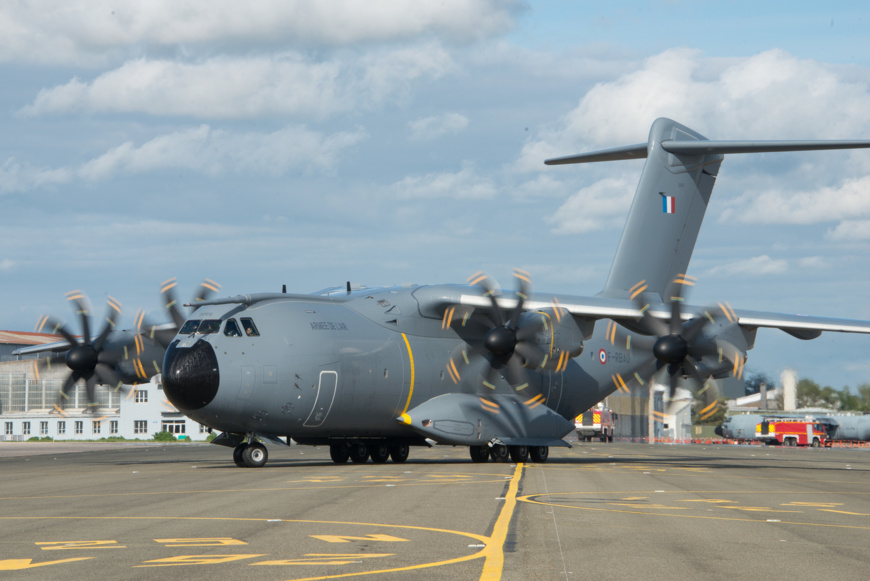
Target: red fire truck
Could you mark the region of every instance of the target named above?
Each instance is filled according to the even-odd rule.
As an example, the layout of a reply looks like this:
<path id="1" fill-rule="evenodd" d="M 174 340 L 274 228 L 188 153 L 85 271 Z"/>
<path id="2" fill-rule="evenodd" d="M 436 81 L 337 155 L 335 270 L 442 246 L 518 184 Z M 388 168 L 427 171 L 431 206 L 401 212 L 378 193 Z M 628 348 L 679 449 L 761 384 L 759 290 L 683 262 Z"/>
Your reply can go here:
<path id="1" fill-rule="evenodd" d="M 575 418 L 575 427 L 578 437 L 586 441 L 590 441 L 594 438 L 598 438 L 603 442 L 613 442 L 614 423 L 617 418 L 615 413 L 608 409 L 604 408 L 591 409 L 581 414 Z"/>
<path id="2" fill-rule="evenodd" d="M 803 420 L 790 418 L 766 418 L 756 426 L 756 437 L 769 445 L 802 446 L 820 447 L 827 444 L 827 436 L 823 425 L 810 419 Z"/>

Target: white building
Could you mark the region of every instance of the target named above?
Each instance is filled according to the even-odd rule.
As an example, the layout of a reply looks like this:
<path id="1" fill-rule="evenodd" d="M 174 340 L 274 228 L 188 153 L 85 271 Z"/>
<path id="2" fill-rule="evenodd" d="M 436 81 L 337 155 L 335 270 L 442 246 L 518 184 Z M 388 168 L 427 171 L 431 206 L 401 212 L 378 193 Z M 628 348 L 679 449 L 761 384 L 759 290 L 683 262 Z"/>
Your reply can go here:
<path id="1" fill-rule="evenodd" d="M 163 431 L 169 432 L 180 438 L 203 441 L 209 436 L 207 428 L 187 418 L 166 400 L 158 376 L 148 383 L 122 387 L 116 392 L 98 386 L 96 394 L 97 404 L 95 412 L 89 411 L 84 385 L 79 385 L 69 399 L 61 407 L 57 407 L 60 389 L 69 370 L 64 367 L 56 371 L 35 373 L 32 360 L 0 363 L 0 440 L 26 441 L 31 438 L 50 438 L 54 440 L 96 440 L 113 437 L 148 440 L 153 439 L 154 434 Z"/>

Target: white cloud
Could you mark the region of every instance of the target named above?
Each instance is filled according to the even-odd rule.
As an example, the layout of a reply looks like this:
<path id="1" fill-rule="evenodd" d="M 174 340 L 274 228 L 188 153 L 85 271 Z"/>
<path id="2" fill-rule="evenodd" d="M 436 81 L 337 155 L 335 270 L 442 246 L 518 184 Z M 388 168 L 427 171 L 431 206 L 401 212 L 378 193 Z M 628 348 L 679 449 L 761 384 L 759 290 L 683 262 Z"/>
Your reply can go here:
<path id="1" fill-rule="evenodd" d="M 637 184 L 625 178 L 606 178 L 581 189 L 570 197 L 547 221 L 554 225 L 554 232 L 565 234 L 579 233 L 619 227 L 624 224 Z"/>
<path id="2" fill-rule="evenodd" d="M 788 192 L 781 190 L 772 190 L 759 193 L 749 192 L 727 202 L 721 217 L 724 222 L 733 218 L 745 223 L 768 224 L 807 224 L 863 218 L 870 218 L 870 175 L 858 178 L 846 180 L 834 187 L 822 187 L 813 191 Z"/>
<path id="3" fill-rule="evenodd" d="M 870 240 L 870 220 L 845 220 L 827 233 L 827 237 L 832 240 L 839 241 L 863 241 Z"/>
<path id="4" fill-rule="evenodd" d="M 478 175 L 470 164 L 465 164 L 463 168 L 457 172 L 432 173 L 421 176 L 409 176 L 400 181 L 393 184 L 391 188 L 398 197 L 406 199 L 415 199 L 419 198 L 434 199 L 452 198 L 457 199 L 489 199 L 494 197 L 498 191 L 492 181 Z"/>
<path id="5" fill-rule="evenodd" d="M 647 59 L 639 69 L 625 74 L 613 81 L 599 83 L 584 95 L 577 106 L 564 117 L 556 128 L 542 132 L 538 139 L 527 144 L 520 155 L 520 168 L 532 171 L 541 171 L 540 159 L 594 149 L 628 145 L 646 140 L 649 126 L 657 117 L 670 117 L 695 129 L 713 139 L 823 139 L 852 138 L 870 133 L 870 83 L 865 79 L 858 81 L 842 69 L 810 60 L 801 60 L 781 50 L 771 50 L 748 58 L 732 59 L 709 59 L 698 50 L 672 49 Z"/>
<path id="6" fill-rule="evenodd" d="M 170 60 L 136 59 L 103 74 L 88 82 L 75 78 L 65 84 L 41 90 L 33 102 L 19 112 L 26 116 L 74 112 L 116 112 L 231 119 L 281 115 L 326 117 L 337 112 L 375 107 L 389 100 L 401 99 L 410 89 L 409 83 L 420 78 L 438 78 L 453 67 L 449 54 L 439 44 L 428 43 L 395 50 L 372 51 L 361 56 L 346 53 L 324 62 L 312 62 L 300 53 L 283 53 L 269 56 L 241 57 L 219 56 L 193 63 Z"/>
<path id="7" fill-rule="evenodd" d="M 458 113 L 449 112 L 441 115 L 422 118 L 408 124 L 412 134 L 412 138 L 416 140 L 431 140 L 446 135 L 458 134 L 464 130 L 468 125 L 469 121 L 467 117 Z"/>
<path id="8" fill-rule="evenodd" d="M 138 146 L 128 141 L 75 168 L 43 169 L 20 165 L 11 158 L 0 167 L 0 193 L 32 190 L 45 186 L 67 183 L 76 179 L 100 182 L 121 174 L 134 174 L 169 169 L 185 169 L 212 176 L 230 173 L 254 173 L 276 176 L 292 170 L 313 171 L 330 171 L 336 162 L 337 155 L 344 149 L 358 143 L 367 136 L 362 130 L 327 135 L 297 126 L 289 126 L 272 133 L 240 133 L 214 129 L 205 124 L 197 128 L 185 129 L 156 137 Z"/>
<path id="9" fill-rule="evenodd" d="M 759 256 L 731 263 L 727 263 L 710 269 L 702 275 L 703 277 L 710 276 L 726 276 L 745 275 L 758 276 L 780 274 L 787 272 L 789 268 L 788 260 L 774 259 L 767 255 Z"/>
<path id="10" fill-rule="evenodd" d="M 221 45 L 240 47 L 269 45 L 346 46 L 356 43 L 398 41 L 423 36 L 434 36 L 447 41 L 465 43 L 504 33 L 512 28 L 516 17 L 525 8 L 521 0 L 417 0 L 413 2 L 337 0 L 261 0 L 245 3 L 229 0 L 150 0 L 146 2 L 117 2 L 113 0 L 94 0 L 84 3 L 59 3 L 48 0 L 32 0 L 28 2 L 4 2 L 0 6 L 0 61 L 24 60 L 29 62 L 93 64 L 108 62 L 122 54 L 141 52 L 142 47 L 158 47 Z"/>

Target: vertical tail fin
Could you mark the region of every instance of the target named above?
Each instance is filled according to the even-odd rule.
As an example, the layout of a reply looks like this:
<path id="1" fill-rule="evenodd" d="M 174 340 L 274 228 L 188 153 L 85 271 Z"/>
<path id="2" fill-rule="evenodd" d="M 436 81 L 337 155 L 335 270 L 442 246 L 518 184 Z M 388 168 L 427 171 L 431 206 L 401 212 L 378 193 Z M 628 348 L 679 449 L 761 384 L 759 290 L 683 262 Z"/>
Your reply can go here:
<path id="1" fill-rule="evenodd" d="M 694 131 L 669 119 L 660 118 L 653 123 L 646 143 L 544 161 L 549 165 L 646 158 L 646 160 L 609 276 L 600 296 L 624 298 L 631 295 L 633 287 L 642 280 L 646 283 L 645 291 L 666 298 L 673 294 L 675 277 L 687 271 L 689 263 L 724 154 L 870 148 L 870 141 L 710 141 Z"/>

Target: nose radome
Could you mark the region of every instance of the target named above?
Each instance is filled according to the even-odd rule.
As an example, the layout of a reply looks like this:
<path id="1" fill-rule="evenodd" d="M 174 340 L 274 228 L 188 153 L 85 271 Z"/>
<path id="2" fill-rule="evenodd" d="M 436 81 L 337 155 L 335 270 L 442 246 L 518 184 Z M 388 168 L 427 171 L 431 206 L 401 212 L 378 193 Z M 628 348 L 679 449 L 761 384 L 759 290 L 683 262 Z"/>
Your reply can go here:
<path id="1" fill-rule="evenodd" d="M 173 342 L 166 351 L 164 361 L 163 389 L 168 400 L 179 409 L 190 411 L 199 409 L 209 404 L 215 397 L 219 388 L 220 380 L 217 358 L 211 344 L 201 339 L 189 348 L 178 348 L 178 341 Z"/>

